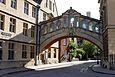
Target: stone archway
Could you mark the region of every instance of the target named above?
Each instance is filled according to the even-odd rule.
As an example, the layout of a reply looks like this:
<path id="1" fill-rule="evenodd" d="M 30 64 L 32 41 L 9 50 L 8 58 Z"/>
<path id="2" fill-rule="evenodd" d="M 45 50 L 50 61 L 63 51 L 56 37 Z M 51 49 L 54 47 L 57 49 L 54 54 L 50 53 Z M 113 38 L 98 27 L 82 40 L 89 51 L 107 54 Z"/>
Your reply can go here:
<path id="1" fill-rule="evenodd" d="M 81 38 L 85 39 L 91 42 L 101 49 L 102 52 L 103 50 L 103 44 L 102 33 L 102 29 L 101 22 L 99 20 L 89 17 L 82 15 L 75 10 L 71 8 L 68 10 L 60 16 L 52 18 L 52 19 L 47 20 L 40 23 L 40 31 L 39 35 L 40 33 L 39 44 L 39 52 L 41 52 L 46 49 L 51 45 L 57 41 L 64 38 L 74 37 Z"/>
<path id="2" fill-rule="evenodd" d="M 70 33 L 68 33 L 72 30 L 68 29 L 63 29 L 61 30 L 65 32 L 57 33 L 59 32 L 55 33 L 57 32 L 51 34 L 50 32 L 50 34 L 46 36 L 42 36 L 41 38 L 47 38 L 45 39 L 41 39 L 41 44 L 40 48 L 41 46 L 41 51 L 46 49 L 51 45 L 57 41 L 61 40 L 61 39 L 73 37 L 78 38 L 82 38 L 87 40 L 91 42 L 101 49 L 102 51 L 103 49 L 103 47 L 102 36 L 97 34 L 98 33 L 93 33 L 85 30 L 77 29 L 77 31 Z"/>

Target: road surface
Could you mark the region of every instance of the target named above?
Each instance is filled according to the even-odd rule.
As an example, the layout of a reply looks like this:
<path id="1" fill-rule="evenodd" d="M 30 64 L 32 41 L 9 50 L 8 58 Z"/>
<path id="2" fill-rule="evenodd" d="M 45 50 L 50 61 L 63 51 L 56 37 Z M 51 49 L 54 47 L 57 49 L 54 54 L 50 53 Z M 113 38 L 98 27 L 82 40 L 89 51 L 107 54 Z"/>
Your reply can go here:
<path id="1" fill-rule="evenodd" d="M 95 62 L 84 62 L 86 63 L 77 64 L 72 66 L 60 68 L 53 69 L 43 70 L 39 70 L 28 72 L 26 72 L 14 74 L 3 76 L 4 77 L 115 77 L 115 76 L 111 75 L 102 74 L 93 72 L 92 73 L 91 69 L 88 69 L 88 65 L 89 66 Z"/>

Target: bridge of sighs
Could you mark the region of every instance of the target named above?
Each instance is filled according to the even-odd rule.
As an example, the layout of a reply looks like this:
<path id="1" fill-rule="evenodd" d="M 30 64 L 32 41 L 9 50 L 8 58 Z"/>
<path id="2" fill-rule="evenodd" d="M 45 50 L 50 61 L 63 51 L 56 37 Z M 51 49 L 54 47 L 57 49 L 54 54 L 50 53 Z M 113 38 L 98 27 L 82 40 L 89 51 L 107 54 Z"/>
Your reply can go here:
<path id="1" fill-rule="evenodd" d="M 68 10 L 60 16 L 52 18 L 52 19 L 47 20 L 40 23 L 41 27 L 40 28 L 40 33 L 39 44 L 40 50 L 41 52 L 46 49 L 51 45 L 57 41 L 58 41 L 64 38 L 71 38 L 69 37 L 81 38 L 85 39 L 91 42 L 97 46 L 102 50 L 103 50 L 102 32 L 102 28 L 101 23 L 99 20 L 86 16 L 82 15 L 78 12 L 75 10 L 71 8 Z"/>

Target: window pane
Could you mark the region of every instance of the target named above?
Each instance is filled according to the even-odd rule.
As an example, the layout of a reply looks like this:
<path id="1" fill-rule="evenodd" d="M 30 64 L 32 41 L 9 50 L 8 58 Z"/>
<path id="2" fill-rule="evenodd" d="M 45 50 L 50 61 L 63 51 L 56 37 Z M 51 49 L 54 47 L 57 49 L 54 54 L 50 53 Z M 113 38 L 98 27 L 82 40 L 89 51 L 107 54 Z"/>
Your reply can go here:
<path id="1" fill-rule="evenodd" d="M 74 16 L 75 15 L 71 14 L 69 16 L 69 27 L 73 27 L 74 21 Z"/>
<path id="2" fill-rule="evenodd" d="M 4 0 L 1 0 L 3 4 L 4 2 L 5 4 Z"/>
<path id="3" fill-rule="evenodd" d="M 1 17 L 1 21 L 5 20 L 4 19 L 4 16 L 2 15 L 0 15 Z"/>
<path id="4" fill-rule="evenodd" d="M 1 21 L 0 23 L 0 29 L 2 29 L 2 27 L 3 23 Z"/>
<path id="5" fill-rule="evenodd" d="M 60 29 L 61 25 L 61 21 L 58 21 L 57 24 L 57 29 Z"/>
<path id="6" fill-rule="evenodd" d="M 15 32 L 15 31 L 16 23 L 15 25 L 16 21 L 16 20 L 12 18 L 10 18 L 10 32 Z"/>
<path id="7" fill-rule="evenodd" d="M 46 29 L 44 29 L 44 33 L 45 35 L 48 31 L 48 26 L 47 25 L 43 27 Z"/>
<path id="8" fill-rule="evenodd" d="M 43 13 L 43 18 L 44 22 L 46 19 L 46 15 L 47 14 Z"/>
<path id="9" fill-rule="evenodd" d="M 54 7 L 54 2 L 53 5 L 53 13 L 54 11 L 55 8 Z"/>
<path id="10" fill-rule="evenodd" d="M 14 44 L 13 43 L 9 43 L 8 54 L 8 60 L 10 60 L 14 59 Z"/>
<path id="11" fill-rule="evenodd" d="M 13 1 L 11 1 L 11 7 L 13 7 Z"/>
<path id="12" fill-rule="evenodd" d="M 14 8 L 16 8 L 16 4 L 14 2 Z"/>
<path id="13" fill-rule="evenodd" d="M 16 8 L 16 0 L 11 0 L 11 6 L 12 8 Z"/>
<path id="14" fill-rule="evenodd" d="M 48 0 L 46 0 L 46 7 L 48 7 Z"/>
<path id="15" fill-rule="evenodd" d="M 35 30 L 35 26 L 31 26 L 31 37 L 34 37 Z"/>
<path id="16" fill-rule="evenodd" d="M 64 50 L 64 58 L 66 58 L 67 52 L 68 51 Z"/>
<path id="17" fill-rule="evenodd" d="M 100 33 L 100 25 L 96 25 L 95 31 L 98 33 Z"/>
<path id="18" fill-rule="evenodd" d="M 67 43 L 67 39 L 64 39 L 64 45 L 68 44 Z"/>
<path id="19" fill-rule="evenodd" d="M 34 46 L 30 46 L 30 58 L 34 58 Z"/>
<path id="20" fill-rule="evenodd" d="M 54 31 L 54 26 L 53 22 L 50 26 L 50 30 L 51 32 Z"/>
<path id="21" fill-rule="evenodd" d="M 15 24 L 15 19 L 13 19 L 13 24 Z"/>
<path id="22" fill-rule="evenodd" d="M 27 36 L 28 28 L 28 24 L 24 23 L 23 26 L 23 35 Z"/>
<path id="23" fill-rule="evenodd" d="M 92 31 L 93 31 L 93 23 L 91 21 L 89 24 L 89 30 Z"/>
<path id="24" fill-rule="evenodd" d="M 82 28 L 86 29 L 86 21 L 84 19 L 82 22 Z"/>
<path id="25" fill-rule="evenodd" d="M 32 17 L 36 17 L 36 9 L 33 5 L 32 10 Z"/>
<path id="26" fill-rule="evenodd" d="M 52 3 L 53 2 L 49 1 L 49 9 L 52 10 Z"/>
<path id="27" fill-rule="evenodd" d="M 27 58 L 27 46 L 26 45 L 22 45 L 22 58 Z"/>
<path id="28" fill-rule="evenodd" d="M 3 30 L 4 22 L 4 16 L 2 15 L 0 15 L 0 29 Z"/>
<path id="29" fill-rule="evenodd" d="M 2 43 L 0 41 L 0 60 L 2 60 Z"/>
<path id="30" fill-rule="evenodd" d="M 25 0 L 24 7 L 24 13 L 28 15 L 29 5 Z"/>

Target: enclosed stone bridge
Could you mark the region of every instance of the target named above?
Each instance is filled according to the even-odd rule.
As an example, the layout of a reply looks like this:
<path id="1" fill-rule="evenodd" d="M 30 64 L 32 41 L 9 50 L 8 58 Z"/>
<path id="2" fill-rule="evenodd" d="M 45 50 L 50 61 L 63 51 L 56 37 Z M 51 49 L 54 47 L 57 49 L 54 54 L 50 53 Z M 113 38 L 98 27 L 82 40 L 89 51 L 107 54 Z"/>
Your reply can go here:
<path id="1" fill-rule="evenodd" d="M 40 36 L 39 40 L 40 44 L 40 51 L 42 51 L 46 49 L 51 45 L 57 41 L 62 39 L 65 38 L 75 37 L 76 38 L 82 38 L 87 40 L 91 42 L 97 46 L 102 50 L 103 48 L 102 33 L 102 29 L 101 22 L 99 20 L 89 17 L 82 15 L 75 10 L 74 10 L 71 8 L 68 10 L 60 16 L 56 17 L 53 18 L 46 21 L 41 22 L 40 25 L 41 25 L 40 30 Z"/>

